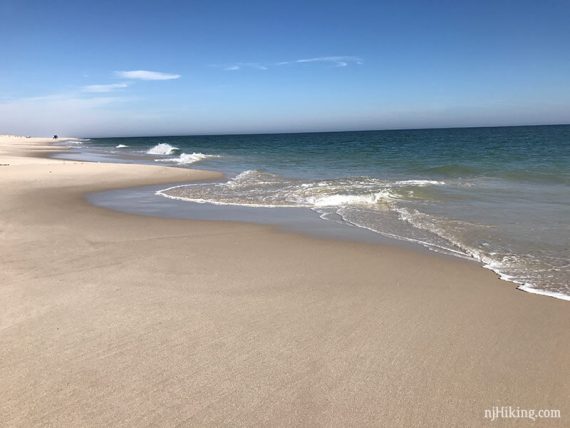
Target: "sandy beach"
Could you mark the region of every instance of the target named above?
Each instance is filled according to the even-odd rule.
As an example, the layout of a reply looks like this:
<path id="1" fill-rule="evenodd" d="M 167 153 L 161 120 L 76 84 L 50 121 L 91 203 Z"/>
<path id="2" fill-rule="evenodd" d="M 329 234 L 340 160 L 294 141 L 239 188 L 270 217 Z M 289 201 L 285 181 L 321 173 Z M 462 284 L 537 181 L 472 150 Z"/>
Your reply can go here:
<path id="1" fill-rule="evenodd" d="M 156 166 L 91 163 L 48 159 L 46 155 L 55 150 L 49 139 L 0 137 L 0 383 L 0 427 L 61 426 L 495 426 L 569 426 L 570 411 L 570 303 L 521 291 L 475 263 L 393 245 L 374 245 L 301 236 L 260 225 L 153 218 L 119 213 L 89 205 L 84 194 L 99 190 L 217 178 L 218 173 Z M 486 408 L 559 409 L 562 418 L 537 420 L 507 419 L 492 421 L 484 417 Z"/>

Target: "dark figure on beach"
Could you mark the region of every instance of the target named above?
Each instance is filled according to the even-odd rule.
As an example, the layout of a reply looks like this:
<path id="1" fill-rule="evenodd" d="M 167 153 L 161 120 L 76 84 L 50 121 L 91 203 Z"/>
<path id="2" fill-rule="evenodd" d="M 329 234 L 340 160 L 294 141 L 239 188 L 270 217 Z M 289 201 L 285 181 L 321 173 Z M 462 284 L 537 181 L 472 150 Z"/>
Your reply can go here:
<path id="1" fill-rule="evenodd" d="M 57 134 L 53 136 L 53 139 L 58 139 L 58 135 Z"/>

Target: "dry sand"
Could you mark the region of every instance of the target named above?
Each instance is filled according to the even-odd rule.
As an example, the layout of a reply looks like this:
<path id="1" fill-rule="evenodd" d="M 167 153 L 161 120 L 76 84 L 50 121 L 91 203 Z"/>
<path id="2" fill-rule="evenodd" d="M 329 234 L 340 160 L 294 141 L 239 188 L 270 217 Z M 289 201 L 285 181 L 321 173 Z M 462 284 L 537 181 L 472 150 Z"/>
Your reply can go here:
<path id="1" fill-rule="evenodd" d="M 524 409 L 561 409 L 562 419 L 537 421 L 534 426 L 570 426 L 570 303 L 521 292 L 474 263 L 409 250 L 405 248 L 325 240 L 284 233 L 269 227 L 234 223 L 190 221 L 133 216 L 90 206 L 84 198 L 85 191 L 215 177 L 214 173 L 153 166 L 85 163 L 36 158 L 51 149 L 46 140 L 2 137 L 0 143 L 0 426 L 347 426 L 520 426 L 526 420 L 487 421 L 483 411 L 494 406 L 512 406 Z"/>

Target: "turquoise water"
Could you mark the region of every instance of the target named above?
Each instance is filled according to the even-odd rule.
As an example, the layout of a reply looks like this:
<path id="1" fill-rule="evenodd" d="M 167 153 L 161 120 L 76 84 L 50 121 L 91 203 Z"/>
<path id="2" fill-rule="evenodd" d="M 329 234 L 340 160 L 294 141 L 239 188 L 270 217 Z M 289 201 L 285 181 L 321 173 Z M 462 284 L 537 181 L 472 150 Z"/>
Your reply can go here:
<path id="1" fill-rule="evenodd" d="M 570 299 L 570 126 L 518 127 L 259 135 L 121 138 L 91 139 L 83 145 L 102 156 L 111 153 L 136 162 L 157 162 L 177 166 L 220 170 L 229 177 L 225 182 L 179 186 L 161 191 L 162 196 L 203 203 L 265 207 L 309 207 L 325 220 L 346 222 L 388 236 L 417 243 L 439 252 L 473 258 L 529 291 Z"/>

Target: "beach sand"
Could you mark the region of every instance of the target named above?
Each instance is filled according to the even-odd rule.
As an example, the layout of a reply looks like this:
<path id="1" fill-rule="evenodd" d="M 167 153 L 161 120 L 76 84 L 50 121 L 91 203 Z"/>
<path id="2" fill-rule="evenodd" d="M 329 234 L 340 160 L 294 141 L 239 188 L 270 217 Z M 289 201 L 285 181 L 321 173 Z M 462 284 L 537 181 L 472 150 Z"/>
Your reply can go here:
<path id="1" fill-rule="evenodd" d="M 84 198 L 86 192 L 139 185 L 215 178 L 217 173 L 153 166 L 88 163 L 38 158 L 53 150 L 48 140 L 0 137 L 0 426 L 385 426 L 521 426 L 568 426 L 570 422 L 570 302 L 521 292 L 473 262 L 416 251 L 396 245 L 376 245 L 311 238 L 260 225 L 153 218 L 119 213 L 89 205 Z M 533 421 L 508 419 L 490 422 L 483 413 L 494 406 L 510 406 L 522 409 L 560 409 L 562 419 Z"/>

